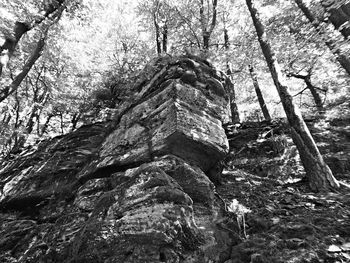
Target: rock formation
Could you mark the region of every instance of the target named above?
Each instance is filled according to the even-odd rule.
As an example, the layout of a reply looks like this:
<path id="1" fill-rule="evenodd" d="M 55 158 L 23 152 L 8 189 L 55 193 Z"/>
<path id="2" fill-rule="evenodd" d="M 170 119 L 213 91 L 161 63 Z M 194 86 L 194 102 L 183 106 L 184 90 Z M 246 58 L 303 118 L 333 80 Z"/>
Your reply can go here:
<path id="1" fill-rule="evenodd" d="M 40 143 L 35 150 L 24 152 L 17 158 L 7 163 L 0 171 L 0 236 L 0 262 L 191 262 L 224 262 L 230 253 L 229 234 L 218 227 L 223 204 L 216 196 L 214 182 L 219 180 L 220 162 L 228 152 L 228 142 L 222 125 L 228 121 L 228 99 L 226 95 L 226 77 L 205 61 L 195 57 L 163 57 L 155 60 L 145 68 L 132 88 L 137 91 L 132 98 L 120 105 L 110 120 L 81 127 L 74 132 Z"/>

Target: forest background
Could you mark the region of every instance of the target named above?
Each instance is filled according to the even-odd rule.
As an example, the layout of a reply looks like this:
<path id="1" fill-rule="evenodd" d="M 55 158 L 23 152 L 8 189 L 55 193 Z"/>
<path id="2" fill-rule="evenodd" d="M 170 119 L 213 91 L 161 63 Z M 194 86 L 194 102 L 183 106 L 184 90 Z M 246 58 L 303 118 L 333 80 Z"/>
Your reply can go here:
<path id="1" fill-rule="evenodd" d="M 148 0 L 144 1 L 110 0 L 48 0 L 36 1 L 4 0 L 0 4 L 0 160 L 4 160 L 19 152 L 22 148 L 49 137 L 69 132 L 84 124 L 98 120 L 133 94 L 132 83 L 146 63 L 156 56 L 190 54 L 203 56 L 230 77 L 234 85 L 231 90 L 233 109 L 239 109 L 233 117 L 233 122 L 244 121 L 258 121 L 285 117 L 280 98 L 259 45 L 250 13 L 244 0 Z M 321 117 L 326 119 L 349 115 L 350 54 L 348 38 L 350 34 L 350 1 L 263 0 L 253 2 L 265 30 L 264 38 L 269 41 L 294 100 L 305 118 Z"/>

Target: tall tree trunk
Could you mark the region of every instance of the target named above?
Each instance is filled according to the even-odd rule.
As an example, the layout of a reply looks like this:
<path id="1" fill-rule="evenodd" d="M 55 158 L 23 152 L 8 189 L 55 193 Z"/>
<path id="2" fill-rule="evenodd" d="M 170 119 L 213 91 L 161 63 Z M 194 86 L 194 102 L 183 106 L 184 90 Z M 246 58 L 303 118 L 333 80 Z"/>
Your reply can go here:
<path id="1" fill-rule="evenodd" d="M 322 4 L 325 10 L 329 15 L 329 19 L 336 29 L 339 30 L 346 40 L 350 35 L 350 2 L 345 2 L 345 1 L 339 5 L 339 0 L 331 0 L 333 1 L 327 0 L 322 0 Z"/>
<path id="2" fill-rule="evenodd" d="M 269 113 L 268 109 L 265 102 L 259 85 L 256 73 L 253 66 L 251 65 L 249 65 L 249 70 L 252 81 L 256 92 L 260 107 L 262 111 L 264 117 L 266 121 L 270 122 L 271 121 L 271 117 Z"/>
<path id="3" fill-rule="evenodd" d="M 258 13 L 252 3 L 252 0 L 245 0 L 252 18 L 253 22 L 263 54 L 265 58 L 282 103 L 284 109 L 290 125 L 292 138 L 298 149 L 302 163 L 304 167 L 309 184 L 311 189 L 315 191 L 327 191 L 327 190 L 339 188 L 339 182 L 334 177 L 331 170 L 324 161 L 302 117 L 300 112 L 293 103 L 293 100 L 284 81 L 284 77 L 281 72 L 274 53 L 272 50 L 270 45 L 266 38 L 266 34 L 263 26 L 259 18 Z"/>
<path id="4" fill-rule="evenodd" d="M 161 37 L 160 27 L 158 23 L 157 18 L 156 11 L 153 15 L 154 24 L 155 28 L 155 38 L 156 42 L 157 52 L 158 55 L 161 54 L 162 50 Z"/>
<path id="5" fill-rule="evenodd" d="M 228 76 L 226 80 L 226 86 L 228 90 L 229 95 L 229 99 L 231 114 L 231 119 L 232 123 L 240 123 L 240 118 L 237 104 L 236 102 L 235 89 L 234 85 L 231 80 L 231 76 L 232 72 L 229 63 L 228 58 L 226 58 L 226 72 Z M 229 49 L 229 39 L 228 32 L 226 28 L 224 28 L 224 46 L 226 51 L 230 50 Z"/>
<path id="6" fill-rule="evenodd" d="M 32 67 L 39 58 L 41 56 L 45 43 L 48 31 L 48 27 L 39 40 L 34 50 L 31 55 L 26 62 L 22 70 L 14 79 L 10 85 L 0 90 L 0 102 L 4 101 L 7 97 L 17 90 L 20 85 L 31 69 Z"/>
<path id="7" fill-rule="evenodd" d="M 328 39 L 325 42 L 326 45 L 335 56 L 340 65 L 343 67 L 346 72 L 350 75 L 350 60 L 348 56 L 341 51 L 337 44 L 337 41 L 333 40 L 330 36 L 327 36 L 326 32 L 322 29 L 322 25 L 320 21 L 317 20 L 309 9 L 302 0 L 295 0 L 295 2 L 300 9 L 314 27 L 317 32 L 322 36 L 324 36 Z"/>

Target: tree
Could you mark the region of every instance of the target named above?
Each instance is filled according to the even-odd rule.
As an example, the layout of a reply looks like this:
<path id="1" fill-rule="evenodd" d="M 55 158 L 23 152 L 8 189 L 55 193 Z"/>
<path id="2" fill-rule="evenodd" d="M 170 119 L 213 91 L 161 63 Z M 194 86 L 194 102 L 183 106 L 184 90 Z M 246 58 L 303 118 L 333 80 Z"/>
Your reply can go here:
<path id="1" fill-rule="evenodd" d="M 325 43 L 326 45 L 335 56 L 340 65 L 343 67 L 346 72 L 350 75 L 350 60 L 349 56 L 342 51 L 340 47 L 339 43 L 328 35 L 322 24 L 322 22 L 317 19 L 312 13 L 311 11 L 302 0 L 295 0 L 295 2 L 300 9 L 310 22 L 318 33 L 322 38 L 325 38 Z"/>
<path id="2" fill-rule="evenodd" d="M 319 91 L 325 92 L 326 94 L 327 90 L 328 89 L 323 89 L 316 86 L 312 84 L 311 77 L 313 72 L 313 66 L 311 66 L 304 74 L 300 72 L 291 72 L 287 73 L 288 78 L 289 77 L 294 77 L 294 78 L 303 80 L 306 86 L 304 89 L 297 93 L 297 95 L 302 94 L 306 89 L 309 90 L 313 98 L 317 110 L 320 114 L 324 114 L 324 102 L 321 97 Z"/>
<path id="3" fill-rule="evenodd" d="M 226 67 L 226 73 L 228 76 L 227 83 L 229 99 L 231 114 L 231 119 L 232 123 L 240 123 L 240 118 L 238 108 L 236 101 L 236 94 L 234 85 L 231 78 L 232 72 L 229 61 L 228 54 L 230 47 L 230 42 L 227 28 L 226 27 L 226 20 L 225 15 L 227 15 L 227 12 L 223 12 L 223 21 L 224 29 L 223 27 L 224 39 L 224 47 L 226 55 L 225 59 Z"/>
<path id="4" fill-rule="evenodd" d="M 258 82 L 257 75 L 252 65 L 248 65 L 250 74 L 256 93 L 259 103 L 261 109 L 263 113 L 263 115 L 266 121 L 270 122 L 271 121 L 271 117 L 270 115 L 264 99 Z"/>
<path id="5" fill-rule="evenodd" d="M 153 7 L 152 5 L 151 12 L 153 17 L 153 21 L 155 29 L 155 34 L 157 50 L 157 54 L 161 54 L 162 52 L 166 53 L 167 52 L 168 32 L 167 24 L 167 20 L 161 10 L 163 4 L 158 0 L 157 0 L 153 2 Z"/>
<path id="6" fill-rule="evenodd" d="M 263 25 L 260 20 L 257 9 L 256 9 L 251 0 L 245 0 L 250 13 L 257 35 L 260 46 L 271 74 L 273 80 L 278 92 L 289 123 L 293 140 L 298 149 L 306 174 L 310 188 L 315 191 L 325 191 L 339 188 L 339 182 L 334 177 L 331 170 L 324 161 L 299 111 L 295 105 L 286 85 L 274 52 L 273 51 L 266 37 L 266 33 Z"/>
<path id="7" fill-rule="evenodd" d="M 61 15 L 63 8 L 64 8 L 65 0 L 55 0 L 44 6 L 43 14 L 39 15 L 32 19 L 28 21 L 16 21 L 12 30 L 12 32 L 8 32 L 5 36 L 5 41 L 0 47 L 0 56 L 3 58 L 0 62 L 0 76 L 1 76 L 3 68 L 8 62 L 12 57 L 16 47 L 19 42 L 23 36 L 25 34 L 29 31 L 35 27 L 39 25 L 47 19 L 50 18 L 50 20 Z"/>
<path id="8" fill-rule="evenodd" d="M 272 14 L 266 15 L 265 10 L 262 10 L 262 18 L 267 29 L 266 33 L 272 46 L 283 71 L 289 77 L 287 80 L 290 91 L 301 110 L 303 114 L 309 115 L 318 112 L 330 116 L 331 112 L 337 111 L 338 107 L 331 107 L 336 99 L 348 89 L 349 75 L 343 71 L 335 57 L 326 46 L 324 40 L 314 29 L 312 24 L 308 21 L 294 1 L 273 1 L 266 6 L 262 6 L 261 9 L 275 10 Z M 325 29 L 327 33 L 331 35 L 341 49 L 347 54 L 346 49 L 346 44 L 342 39 L 337 31 L 334 30 L 332 25 L 328 25 Z M 315 0 L 309 3 L 316 17 L 320 18 L 323 15 L 322 8 Z M 308 84 L 301 78 L 292 77 L 289 73 L 294 73 L 298 75 L 305 76 L 309 75 L 310 71 L 310 80 Z M 265 98 L 271 102 L 271 91 L 268 91 L 269 96 Z M 254 67 L 261 72 L 259 75 L 263 78 L 261 67 Z M 262 82 L 265 90 L 269 88 Z M 321 105 L 325 108 L 321 111 Z M 313 86 L 315 89 L 311 92 Z M 323 26 L 327 25 L 323 22 Z"/>
<path id="9" fill-rule="evenodd" d="M 170 19 L 173 15 L 173 9 L 171 5 L 165 0 L 152 0 L 150 1 L 144 1 L 140 2 L 137 8 L 140 15 L 144 16 L 147 24 L 151 20 L 154 27 L 154 31 L 156 47 L 157 53 L 158 55 L 162 53 L 167 53 L 168 49 L 169 26 L 171 25 Z"/>
<path id="10" fill-rule="evenodd" d="M 59 32 L 59 24 L 64 10 L 68 10 L 73 13 L 77 1 L 70 1 L 68 6 L 64 3 L 58 7 L 56 2 L 44 3 L 37 1 L 32 5 L 38 8 L 31 9 L 31 0 L 23 8 L 32 10 L 32 13 L 23 16 L 22 20 L 31 25 L 33 20 L 37 23 L 19 38 L 16 44 L 15 51 L 9 64 L 8 70 L 4 71 L 1 77 L 0 98 L 0 112 L 5 112 L 0 125 L 0 140 L 2 144 L 0 147 L 1 156 L 5 157 L 9 154 L 19 152 L 27 142 L 32 143 L 39 137 L 44 134 L 40 131 L 45 131 L 49 125 L 49 121 L 55 116 L 48 113 L 51 103 L 56 99 L 54 94 L 53 83 L 58 81 L 54 78 L 59 76 L 58 72 L 51 74 L 53 68 L 60 66 L 57 60 L 51 63 L 57 55 L 54 46 L 52 46 L 52 41 Z M 16 14 L 10 17 L 17 17 L 17 22 L 21 14 L 17 9 L 23 3 L 12 2 L 8 7 L 8 13 Z M 42 122 L 44 119 L 48 120 L 46 127 L 42 129 Z M 43 17 L 36 13 L 38 10 L 47 10 L 41 14 Z"/>
<path id="11" fill-rule="evenodd" d="M 42 34 L 36 46 L 31 55 L 26 62 L 22 70 L 13 80 L 11 84 L 0 90 L 0 103 L 6 99 L 7 97 L 17 90 L 21 83 L 27 75 L 35 63 L 41 55 L 44 47 L 48 32 L 48 27 Z"/>
<path id="12" fill-rule="evenodd" d="M 209 1 L 208 2 L 207 6 L 205 9 L 204 0 L 200 0 L 199 13 L 200 11 L 200 21 L 202 33 L 203 45 L 203 49 L 205 50 L 209 50 L 210 42 L 210 38 L 213 31 L 216 25 L 217 19 L 217 6 L 218 2 L 217 0 L 213 0 L 210 8 Z M 209 11 L 210 9 L 211 7 L 211 12 Z M 207 10 L 207 12 L 204 11 Z"/>
<path id="13" fill-rule="evenodd" d="M 350 35 L 350 2 L 345 0 L 322 0 L 322 5 L 324 8 L 330 21 L 334 26 L 337 30 L 339 30 L 346 40 Z"/>

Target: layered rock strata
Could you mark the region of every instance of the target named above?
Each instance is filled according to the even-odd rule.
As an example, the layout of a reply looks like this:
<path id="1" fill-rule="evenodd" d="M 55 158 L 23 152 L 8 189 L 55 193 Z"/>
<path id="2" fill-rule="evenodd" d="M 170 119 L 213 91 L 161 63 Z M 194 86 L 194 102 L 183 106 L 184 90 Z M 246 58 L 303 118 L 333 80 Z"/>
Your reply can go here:
<path id="1" fill-rule="evenodd" d="M 228 151 L 228 143 L 222 124 L 228 121 L 226 87 L 227 79 L 207 62 L 196 57 L 158 58 L 145 68 L 132 88 L 136 92 L 134 96 L 120 105 L 111 120 L 82 127 L 72 133 L 43 142 L 33 152 L 23 152 L 18 158 L 5 164 L 0 171 L 0 224 L 0 262 L 9 262 L 223 262 L 229 251 L 229 237 L 214 224 L 220 215 L 220 202 L 216 200 L 214 183 L 220 172 L 218 165 Z"/>

